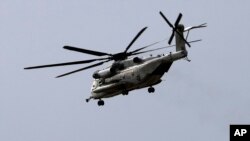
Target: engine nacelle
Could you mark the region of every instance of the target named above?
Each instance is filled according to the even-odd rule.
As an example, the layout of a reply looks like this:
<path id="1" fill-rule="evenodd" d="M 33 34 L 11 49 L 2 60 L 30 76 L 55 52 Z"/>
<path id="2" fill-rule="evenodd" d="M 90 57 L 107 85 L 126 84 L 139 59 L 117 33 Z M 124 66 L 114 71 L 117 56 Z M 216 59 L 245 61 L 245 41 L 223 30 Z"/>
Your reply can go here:
<path id="1" fill-rule="evenodd" d="M 113 63 L 110 69 L 110 72 L 113 74 L 115 74 L 117 71 L 125 69 L 124 68 L 124 64 L 120 62 L 116 62 L 114 63 Z"/>
<path id="2" fill-rule="evenodd" d="M 102 70 L 97 70 L 95 73 L 94 71 L 93 78 L 97 79 L 102 78 L 106 78 L 112 75 L 112 74 L 109 68 Z"/>
<path id="3" fill-rule="evenodd" d="M 141 63 L 143 60 L 142 59 L 138 57 L 134 57 L 133 60 L 134 63 Z"/>
<path id="4" fill-rule="evenodd" d="M 102 78 L 106 78 L 110 77 L 114 75 L 120 70 L 124 69 L 124 64 L 120 62 L 115 62 L 115 64 L 114 62 L 110 68 L 107 68 L 103 70 L 97 70 L 95 73 L 94 71 L 93 78 L 97 79 Z"/>

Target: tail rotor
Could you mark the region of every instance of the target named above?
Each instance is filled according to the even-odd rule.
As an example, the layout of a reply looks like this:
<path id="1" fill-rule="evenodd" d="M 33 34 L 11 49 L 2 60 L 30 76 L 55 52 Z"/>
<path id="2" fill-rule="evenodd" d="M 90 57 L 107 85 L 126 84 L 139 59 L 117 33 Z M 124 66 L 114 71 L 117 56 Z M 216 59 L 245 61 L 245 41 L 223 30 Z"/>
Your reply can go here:
<path id="1" fill-rule="evenodd" d="M 171 23 L 165 16 L 161 11 L 159 12 L 162 17 L 172 29 L 172 33 L 169 39 L 168 44 L 170 45 L 172 41 L 175 34 L 175 33 L 179 35 L 188 46 L 191 47 L 191 46 L 188 42 L 183 36 L 180 32 L 180 31 L 182 32 L 184 31 L 183 26 L 184 25 L 179 24 L 182 17 L 182 13 L 180 13 L 176 20 L 175 24 L 174 25 L 172 24 Z"/>

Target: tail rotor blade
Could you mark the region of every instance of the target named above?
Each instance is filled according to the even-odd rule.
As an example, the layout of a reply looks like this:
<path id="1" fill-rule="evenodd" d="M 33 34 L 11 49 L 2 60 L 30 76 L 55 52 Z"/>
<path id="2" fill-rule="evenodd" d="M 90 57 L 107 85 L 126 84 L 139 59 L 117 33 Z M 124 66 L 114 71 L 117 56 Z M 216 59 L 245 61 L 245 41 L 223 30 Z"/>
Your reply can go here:
<path id="1" fill-rule="evenodd" d="M 159 12 L 162 17 L 172 29 L 173 28 L 175 27 L 171 24 L 172 23 L 168 21 L 168 20 L 162 12 L 161 11 Z"/>
<path id="2" fill-rule="evenodd" d="M 180 32 L 176 31 L 176 32 L 184 41 L 190 48 L 191 46 L 189 43 L 183 36 Z"/>
<path id="3" fill-rule="evenodd" d="M 175 30 L 174 32 L 174 29 L 169 39 L 168 44 L 170 45 L 174 37 Z"/>
<path id="4" fill-rule="evenodd" d="M 182 13 L 179 13 L 179 15 L 174 25 L 174 26 L 170 23 L 163 13 L 160 11 L 160 14 L 163 18 L 168 24 L 172 29 L 173 31 L 168 42 L 169 46 L 170 45 L 172 41 L 175 34 L 176 32 L 180 37 L 181 38 L 182 38 L 189 47 L 191 47 L 189 43 L 187 41 L 183 36 L 184 35 L 182 35 L 178 32 L 177 28 L 182 17 Z M 204 23 L 203 26 L 205 25 Z"/>
<path id="5" fill-rule="evenodd" d="M 177 27 L 178 26 L 180 21 L 182 17 L 182 13 L 180 13 L 175 23 L 175 27 Z"/>

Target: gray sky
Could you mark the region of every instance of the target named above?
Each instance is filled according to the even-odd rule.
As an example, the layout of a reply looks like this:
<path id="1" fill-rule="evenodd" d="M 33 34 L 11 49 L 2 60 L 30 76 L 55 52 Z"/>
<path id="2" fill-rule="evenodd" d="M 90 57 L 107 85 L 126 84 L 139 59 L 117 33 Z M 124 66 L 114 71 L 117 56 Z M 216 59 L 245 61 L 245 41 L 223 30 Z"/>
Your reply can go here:
<path id="1" fill-rule="evenodd" d="M 0 50 L 0 66 L 1 70 L 0 77 L 0 141 L 77 141 L 90 140 L 97 141 L 101 140 L 118 141 L 138 140 L 149 141 L 155 140 L 160 141 L 172 140 L 177 141 L 187 140 L 198 141 L 229 141 L 229 124 L 250 124 L 250 96 L 249 91 L 250 85 L 249 38 L 248 34 L 250 30 L 249 9 L 250 2 L 246 0 L 237 1 L 229 0 L 191 0 L 187 1 L 177 0 L 150 0 L 146 1 L 142 0 L 110 0 L 102 1 L 94 0 L 86 2 L 79 0 L 11 0 L 0 0 Z M 189 51 L 190 64 L 182 59 L 173 65 L 161 84 L 157 85 L 155 94 L 148 94 L 146 89 L 134 91 L 127 96 L 119 96 L 109 99 L 105 99 L 105 107 L 98 107 L 95 100 L 87 104 L 83 100 L 89 96 L 93 70 L 108 66 L 108 64 L 60 79 L 53 79 L 59 74 L 76 69 L 83 66 L 76 66 L 26 71 L 22 69 L 28 66 L 55 63 L 93 58 L 93 56 L 62 50 L 62 45 L 69 45 L 114 53 L 122 51 L 129 43 L 139 30 L 145 26 L 149 27 L 131 49 L 135 49 L 170 36 L 171 30 L 158 14 L 161 9 L 173 23 L 180 11 L 184 16 L 181 22 L 188 26 L 208 22 L 208 28 L 194 31 L 190 34 L 190 40 L 202 38 L 202 42 L 193 44 Z M 153 54 L 166 52 L 170 50 L 163 50 Z"/>

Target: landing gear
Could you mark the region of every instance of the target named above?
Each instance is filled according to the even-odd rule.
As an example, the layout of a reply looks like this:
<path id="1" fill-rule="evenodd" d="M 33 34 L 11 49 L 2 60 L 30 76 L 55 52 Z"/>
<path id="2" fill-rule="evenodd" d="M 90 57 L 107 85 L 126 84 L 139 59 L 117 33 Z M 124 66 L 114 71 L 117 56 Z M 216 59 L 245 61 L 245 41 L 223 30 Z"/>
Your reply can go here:
<path id="1" fill-rule="evenodd" d="M 123 90 L 122 93 L 122 95 L 128 95 L 128 91 L 127 90 Z"/>
<path id="2" fill-rule="evenodd" d="M 100 99 L 97 103 L 99 107 L 100 106 L 104 106 L 104 101 Z"/>
<path id="3" fill-rule="evenodd" d="M 104 106 L 104 101 L 100 99 L 99 99 L 97 103 L 99 107 L 100 106 Z M 87 104 L 92 98 L 91 96 L 90 98 L 86 99 Z"/>
<path id="4" fill-rule="evenodd" d="M 90 98 L 86 99 L 87 104 L 92 98 L 93 97 L 88 97 Z"/>
<path id="5" fill-rule="evenodd" d="M 155 91 L 154 86 L 153 88 L 152 86 L 148 88 L 148 92 L 150 93 L 154 93 Z"/>

